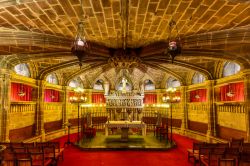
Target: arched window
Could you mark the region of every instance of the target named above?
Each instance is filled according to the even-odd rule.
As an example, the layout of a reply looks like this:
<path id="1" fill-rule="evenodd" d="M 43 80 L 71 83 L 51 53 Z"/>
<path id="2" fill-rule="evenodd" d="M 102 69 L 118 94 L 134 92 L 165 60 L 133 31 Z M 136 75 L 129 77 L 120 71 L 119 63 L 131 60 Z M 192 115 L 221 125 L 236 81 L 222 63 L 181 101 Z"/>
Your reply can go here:
<path id="1" fill-rule="evenodd" d="M 19 75 L 26 76 L 27 77 L 31 77 L 30 71 L 28 65 L 24 63 L 20 64 L 19 64 L 14 67 L 15 72 Z"/>
<path id="2" fill-rule="evenodd" d="M 144 85 L 145 86 L 145 90 L 155 90 L 155 86 L 153 82 L 150 80 L 145 80 Z"/>
<path id="3" fill-rule="evenodd" d="M 53 73 L 49 74 L 46 78 L 46 81 L 51 84 L 55 84 L 58 85 L 59 83 L 58 84 L 58 79 L 55 73 Z"/>
<path id="4" fill-rule="evenodd" d="M 80 79 L 78 78 L 76 79 L 74 79 L 70 81 L 69 86 L 73 88 L 77 88 L 78 87 L 83 88 L 83 85 Z"/>
<path id="5" fill-rule="evenodd" d="M 132 85 L 129 81 L 128 82 L 126 78 L 125 78 L 121 80 L 117 86 L 116 90 L 121 91 L 123 90 L 123 86 L 124 82 L 123 80 L 127 81 L 125 82 L 126 84 L 126 91 L 131 91 L 132 89 Z"/>
<path id="6" fill-rule="evenodd" d="M 240 65 L 236 64 L 238 63 L 230 62 L 226 62 L 223 69 L 223 77 L 225 77 L 233 75 L 239 72 L 240 70 Z"/>
<path id="7" fill-rule="evenodd" d="M 204 74 L 203 76 L 201 73 L 196 72 L 193 77 L 192 80 L 192 84 L 194 84 L 203 83 L 205 80 Z"/>
<path id="8" fill-rule="evenodd" d="M 169 87 L 175 88 L 180 86 L 180 82 L 176 79 L 171 77 L 167 80 L 167 88 L 171 88 Z"/>
<path id="9" fill-rule="evenodd" d="M 95 84 L 94 85 L 93 89 L 96 90 L 104 90 L 103 85 L 103 80 L 97 80 Z"/>

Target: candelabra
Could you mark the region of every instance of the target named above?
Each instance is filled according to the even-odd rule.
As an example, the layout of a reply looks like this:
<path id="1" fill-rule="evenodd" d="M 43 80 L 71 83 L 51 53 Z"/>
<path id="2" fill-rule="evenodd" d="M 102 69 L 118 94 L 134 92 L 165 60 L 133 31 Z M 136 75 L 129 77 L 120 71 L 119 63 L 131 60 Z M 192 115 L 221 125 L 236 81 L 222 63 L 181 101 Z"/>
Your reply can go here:
<path id="1" fill-rule="evenodd" d="M 81 103 L 85 103 L 87 100 L 87 98 L 83 92 L 85 91 L 81 88 L 77 88 L 75 89 L 74 90 L 74 95 L 69 98 L 70 102 L 73 103 L 77 103 L 78 107 L 78 131 L 77 140 L 79 144 L 80 136 L 80 107 Z"/>
<path id="2" fill-rule="evenodd" d="M 172 104 L 180 101 L 180 97 L 176 95 L 176 88 L 173 88 L 171 87 L 166 90 L 167 94 L 167 96 L 163 96 L 162 101 L 165 103 L 169 103 L 170 105 L 170 140 L 171 146 L 173 141 L 172 134 Z M 168 137 L 167 138 L 168 140 Z"/>

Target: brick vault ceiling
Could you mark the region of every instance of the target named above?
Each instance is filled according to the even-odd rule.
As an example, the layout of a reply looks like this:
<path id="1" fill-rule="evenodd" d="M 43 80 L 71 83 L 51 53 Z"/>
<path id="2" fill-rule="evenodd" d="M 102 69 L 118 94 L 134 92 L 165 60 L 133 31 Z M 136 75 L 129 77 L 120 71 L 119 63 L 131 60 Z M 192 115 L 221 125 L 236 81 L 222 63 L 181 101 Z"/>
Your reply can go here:
<path id="1" fill-rule="evenodd" d="M 128 9 L 128 20 L 127 43 L 128 47 L 135 48 L 142 48 L 140 56 L 142 60 L 142 64 L 138 66 L 134 73 L 145 72 L 159 83 L 164 72 L 173 72 L 181 77 L 191 70 L 206 70 L 205 74 L 211 73 L 212 77 L 214 68 L 210 68 L 212 64 L 227 60 L 232 60 L 236 61 L 248 69 L 250 57 L 249 43 L 250 3 L 246 1 L 238 0 L 129 0 Z M 72 42 L 76 34 L 77 28 L 77 24 L 81 18 L 84 18 L 84 30 L 88 41 L 95 44 L 92 51 L 92 55 L 87 57 L 85 63 L 90 66 L 91 70 L 99 70 L 96 65 L 100 67 L 107 76 L 111 74 L 106 72 L 113 72 L 106 62 L 109 56 L 108 48 L 121 48 L 123 40 L 122 32 L 123 28 L 122 23 L 124 16 L 121 14 L 124 9 L 120 4 L 126 0 L 83 0 L 83 15 L 81 15 L 80 0 L 20 0 L 18 4 L 16 0 L 0 0 L 0 54 L 13 64 L 23 62 L 30 62 L 35 63 L 42 74 L 53 70 L 48 69 L 54 69 L 64 75 L 74 75 L 74 73 L 81 73 L 77 67 L 69 68 L 68 73 L 61 69 L 69 66 L 61 65 L 66 63 L 77 66 L 77 63 L 70 63 L 77 59 L 71 56 L 70 51 Z M 171 65 L 166 65 L 170 63 L 163 55 L 167 38 L 181 36 L 183 49 L 181 56 L 177 57 L 177 62 Z M 175 28 L 170 34 L 168 23 L 171 19 L 177 22 L 178 36 Z M 91 72 L 94 76 L 88 76 L 91 80 L 95 80 L 100 72 Z"/>

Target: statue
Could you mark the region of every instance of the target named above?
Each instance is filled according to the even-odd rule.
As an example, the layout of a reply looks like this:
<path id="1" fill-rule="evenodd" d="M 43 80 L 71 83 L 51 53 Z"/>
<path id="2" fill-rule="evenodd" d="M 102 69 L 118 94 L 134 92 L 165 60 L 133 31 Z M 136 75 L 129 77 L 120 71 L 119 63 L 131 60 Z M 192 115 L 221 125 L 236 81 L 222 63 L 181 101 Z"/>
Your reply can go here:
<path id="1" fill-rule="evenodd" d="M 126 93 L 126 85 L 127 81 L 126 78 L 123 77 L 122 80 L 122 93 Z"/>

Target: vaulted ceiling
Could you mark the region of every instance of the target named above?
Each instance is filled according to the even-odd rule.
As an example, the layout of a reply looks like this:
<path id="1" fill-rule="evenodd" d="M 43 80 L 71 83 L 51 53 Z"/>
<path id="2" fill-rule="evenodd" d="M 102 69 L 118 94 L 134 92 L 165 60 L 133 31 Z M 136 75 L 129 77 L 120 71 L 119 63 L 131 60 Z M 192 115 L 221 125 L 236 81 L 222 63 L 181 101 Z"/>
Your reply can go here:
<path id="1" fill-rule="evenodd" d="M 109 63 L 112 56 L 111 50 L 116 50 L 123 47 L 124 41 L 124 29 L 123 22 L 126 18 L 126 46 L 136 51 L 136 56 L 140 58 L 137 65 L 128 71 L 135 87 L 143 80 L 147 78 L 151 79 L 160 87 L 167 76 L 172 76 L 181 80 L 184 85 L 187 81 L 188 74 L 197 71 L 202 72 L 209 79 L 215 78 L 215 64 L 228 60 L 237 62 L 244 68 L 249 68 L 250 64 L 250 2 L 242 0 L 128 0 L 83 0 L 82 7 L 79 0 L 0 0 L 0 54 L 2 68 L 3 66 L 11 67 L 16 64 L 25 62 L 34 65 L 38 71 L 36 77 L 43 78 L 50 72 L 55 72 L 62 77 L 64 83 L 76 76 L 80 76 L 84 80 L 87 87 L 91 87 L 94 81 L 99 78 L 103 78 L 111 83 L 115 82 L 119 76 L 119 70 Z M 91 44 L 91 52 L 84 58 L 81 70 L 77 59 L 71 52 L 72 43 L 77 33 L 77 23 L 83 18 L 84 26 L 84 31 L 87 39 Z M 173 63 L 164 53 L 167 47 L 167 40 L 180 36 L 182 45 L 182 54 L 176 57 L 176 59 Z M 169 23 L 173 19 L 176 23 L 175 27 L 170 33 Z M 125 2 L 129 2 L 127 7 L 120 4 Z M 83 8 L 83 16 L 81 11 Z"/>

